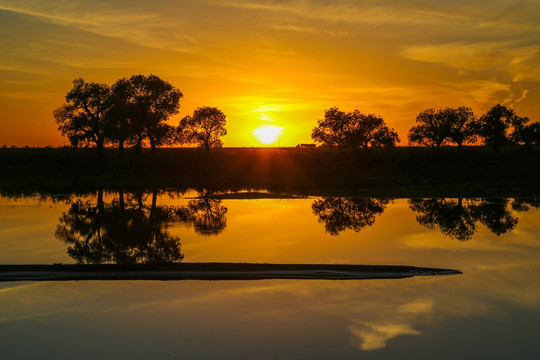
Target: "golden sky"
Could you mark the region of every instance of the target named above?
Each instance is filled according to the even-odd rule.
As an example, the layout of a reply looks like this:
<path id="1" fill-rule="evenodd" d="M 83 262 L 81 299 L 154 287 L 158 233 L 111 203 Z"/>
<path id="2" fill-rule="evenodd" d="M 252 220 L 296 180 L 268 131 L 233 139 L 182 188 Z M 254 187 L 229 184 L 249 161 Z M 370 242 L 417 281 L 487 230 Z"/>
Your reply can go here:
<path id="1" fill-rule="evenodd" d="M 180 113 L 168 121 L 172 126 L 199 106 L 216 106 L 226 113 L 228 134 L 223 140 L 225 146 L 261 146 L 252 133 L 254 129 L 266 125 L 282 127 L 281 147 L 310 142 L 311 130 L 327 108 L 335 106 L 347 111 L 356 110 L 380 115 L 398 131 L 404 146 L 407 132 L 419 112 L 429 107 L 470 106 L 479 115 L 498 102 L 514 107 L 519 115 L 540 121 L 540 0 L 480 0 L 458 1 L 428 0 L 399 1 L 249 0 L 178 0 L 0 0 L 0 145 L 56 146 L 64 144 L 52 116 L 53 109 L 61 105 L 75 78 L 111 84 L 119 78 L 152 73 L 173 84 L 184 93 Z"/>

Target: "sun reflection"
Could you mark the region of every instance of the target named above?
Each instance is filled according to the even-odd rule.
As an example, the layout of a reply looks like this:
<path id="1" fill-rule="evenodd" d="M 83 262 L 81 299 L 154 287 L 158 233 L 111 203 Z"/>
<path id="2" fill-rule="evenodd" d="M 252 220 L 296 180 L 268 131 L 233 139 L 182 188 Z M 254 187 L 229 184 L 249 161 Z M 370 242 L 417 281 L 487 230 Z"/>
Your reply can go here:
<path id="1" fill-rule="evenodd" d="M 259 142 L 263 144 L 268 145 L 275 143 L 283 132 L 283 128 L 278 126 L 268 125 L 263 125 L 253 130 L 252 134 L 256 137 Z"/>

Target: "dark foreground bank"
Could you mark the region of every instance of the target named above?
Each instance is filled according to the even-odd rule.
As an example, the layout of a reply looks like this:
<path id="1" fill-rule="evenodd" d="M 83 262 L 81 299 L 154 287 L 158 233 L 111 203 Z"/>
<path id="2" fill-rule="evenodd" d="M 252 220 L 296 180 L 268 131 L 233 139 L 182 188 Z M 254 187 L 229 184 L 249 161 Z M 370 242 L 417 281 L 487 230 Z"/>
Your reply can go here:
<path id="1" fill-rule="evenodd" d="M 455 148 L 442 148 L 439 152 L 430 148 L 406 147 L 387 149 L 341 151 L 321 148 L 310 149 L 292 148 L 225 148 L 206 151 L 189 148 L 159 149 L 154 153 L 147 149 L 140 152 L 130 149 L 121 154 L 115 149 L 106 149 L 101 160 L 97 159 L 94 149 L 73 149 L 69 148 L 47 149 L 0 149 L 0 189 L 6 190 L 16 188 L 43 190 L 93 190 L 99 188 L 156 188 L 255 189 L 263 189 L 286 191 L 311 195 L 353 190 L 361 193 L 363 189 L 389 196 L 414 196 L 427 190 L 449 196 L 454 192 L 464 195 L 471 194 L 475 196 L 508 194 L 536 196 L 540 183 L 540 149 L 519 147 L 502 148 L 497 154 L 489 147 L 467 147 L 460 151 Z M 388 190 L 398 192 L 388 195 Z"/>
<path id="2" fill-rule="evenodd" d="M 273 279 L 316 279 L 339 280 L 370 279 L 393 279 L 420 276 L 451 275 L 460 274 L 459 270 L 414 267 L 410 266 L 362 265 L 288 264 L 212 263 L 180 263 L 164 265 L 118 265 L 112 264 L 88 265 L 0 265 L 0 281 L 52 281 L 75 280 L 250 280 Z"/>

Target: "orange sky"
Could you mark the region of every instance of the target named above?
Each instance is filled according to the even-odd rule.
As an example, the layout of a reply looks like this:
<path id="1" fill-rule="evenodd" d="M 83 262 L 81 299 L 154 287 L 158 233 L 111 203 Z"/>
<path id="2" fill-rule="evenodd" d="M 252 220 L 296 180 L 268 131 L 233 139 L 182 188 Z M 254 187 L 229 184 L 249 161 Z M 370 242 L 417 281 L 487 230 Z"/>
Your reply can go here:
<path id="1" fill-rule="evenodd" d="M 251 132 L 261 125 L 281 126 L 280 146 L 290 146 L 311 141 L 311 130 L 327 108 L 337 106 L 344 110 L 379 114 L 398 131 L 404 146 L 407 132 L 419 112 L 429 107 L 470 106 L 478 115 L 497 103 L 513 106 L 519 114 L 540 121 L 540 1 L 474 0 L 459 3 L 439 0 L 395 1 L 251 0 L 168 1 L 116 0 L 0 0 L 0 145 L 58 146 L 63 144 L 51 112 L 62 103 L 75 78 L 111 84 L 121 77 L 153 73 L 172 83 L 184 93 L 180 114 L 168 122 L 173 125 L 199 106 L 217 106 L 227 114 L 228 135 L 223 139 L 225 146 L 260 146 Z"/>

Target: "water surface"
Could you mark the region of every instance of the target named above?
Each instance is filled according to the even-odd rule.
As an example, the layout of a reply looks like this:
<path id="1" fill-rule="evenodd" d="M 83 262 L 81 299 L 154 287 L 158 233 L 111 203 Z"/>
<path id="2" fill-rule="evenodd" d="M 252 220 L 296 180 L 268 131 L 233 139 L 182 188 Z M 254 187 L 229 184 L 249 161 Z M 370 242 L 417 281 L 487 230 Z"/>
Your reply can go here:
<path id="1" fill-rule="evenodd" d="M 404 358 L 536 358 L 540 348 L 540 211 L 532 199 L 367 199 L 333 198 L 258 199 L 215 199 L 196 193 L 129 193 L 105 192 L 80 196 L 54 197 L 46 196 L 24 197 L 5 196 L 0 199 L 0 264 L 28 264 L 167 261 L 208 262 L 329 263 L 407 265 L 460 269 L 464 275 L 393 280 L 326 281 L 318 280 L 205 281 L 31 282 L 4 283 L 0 285 L 0 342 L 6 358 L 39 358 L 44 352 L 52 358 L 128 358 L 133 359 L 162 358 L 295 359 L 358 358 L 381 359 Z"/>

